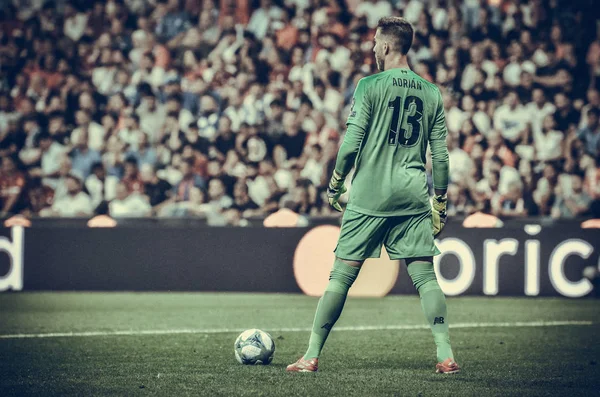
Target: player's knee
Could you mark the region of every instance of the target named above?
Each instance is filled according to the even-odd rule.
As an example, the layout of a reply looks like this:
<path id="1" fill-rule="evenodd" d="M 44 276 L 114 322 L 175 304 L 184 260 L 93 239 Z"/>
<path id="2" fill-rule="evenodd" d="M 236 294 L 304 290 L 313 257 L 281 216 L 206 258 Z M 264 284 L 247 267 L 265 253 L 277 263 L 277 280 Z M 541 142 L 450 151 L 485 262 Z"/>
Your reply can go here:
<path id="1" fill-rule="evenodd" d="M 429 290 L 439 288 L 436 277 L 434 272 L 428 272 L 424 273 L 419 273 L 412 276 L 411 277 L 413 284 L 417 290 L 417 291 L 421 292 L 425 292 L 425 290 Z"/>
<path id="2" fill-rule="evenodd" d="M 432 263 L 414 262 L 408 266 L 408 272 L 415 287 L 420 293 L 425 292 L 425 290 L 439 289 L 439 285 L 437 281 L 436 275 Z"/>
<path id="3" fill-rule="evenodd" d="M 344 285 L 349 289 L 357 278 L 360 267 L 352 266 L 339 259 L 336 259 L 333 269 L 331 270 L 329 280 L 332 281 L 338 282 Z"/>

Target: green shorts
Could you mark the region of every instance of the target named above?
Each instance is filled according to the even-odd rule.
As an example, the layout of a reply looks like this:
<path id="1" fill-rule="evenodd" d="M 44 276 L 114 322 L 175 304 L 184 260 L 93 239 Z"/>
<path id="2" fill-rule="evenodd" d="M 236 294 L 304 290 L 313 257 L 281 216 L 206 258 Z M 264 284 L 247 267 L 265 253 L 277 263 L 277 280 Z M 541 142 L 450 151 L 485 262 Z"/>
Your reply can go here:
<path id="1" fill-rule="evenodd" d="M 384 245 L 390 259 L 395 260 L 419 257 L 430 257 L 441 253 L 435 245 L 433 234 L 432 220 L 430 211 L 415 215 L 388 217 L 377 217 L 363 214 L 350 210 L 346 210 L 343 216 L 340 234 L 336 248 L 334 252 L 338 258 L 348 260 L 360 261 L 370 258 L 380 258 L 382 244 Z"/>

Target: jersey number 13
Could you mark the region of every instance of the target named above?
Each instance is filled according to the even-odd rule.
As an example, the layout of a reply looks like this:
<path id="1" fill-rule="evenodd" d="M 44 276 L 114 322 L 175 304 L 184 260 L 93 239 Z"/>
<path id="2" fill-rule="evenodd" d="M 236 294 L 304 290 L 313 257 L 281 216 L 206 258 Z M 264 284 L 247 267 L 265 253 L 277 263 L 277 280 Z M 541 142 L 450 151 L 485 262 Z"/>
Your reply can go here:
<path id="1" fill-rule="evenodd" d="M 401 115 L 401 108 L 402 98 L 398 95 L 395 99 L 389 102 L 389 106 L 393 111 L 392 120 L 389 129 L 388 144 L 394 146 L 399 144 L 404 147 L 410 147 L 418 143 L 421 130 L 421 126 L 423 107 L 423 102 L 419 97 L 413 96 L 408 96 L 404 102 L 403 110 Z"/>

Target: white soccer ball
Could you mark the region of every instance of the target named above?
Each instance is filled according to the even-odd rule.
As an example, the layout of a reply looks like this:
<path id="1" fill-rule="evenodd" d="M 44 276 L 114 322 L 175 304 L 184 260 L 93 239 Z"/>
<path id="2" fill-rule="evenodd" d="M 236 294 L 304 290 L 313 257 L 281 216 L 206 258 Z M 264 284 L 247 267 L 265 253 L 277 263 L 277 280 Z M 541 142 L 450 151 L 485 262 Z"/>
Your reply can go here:
<path id="1" fill-rule="evenodd" d="M 261 364 L 266 365 L 272 361 L 275 350 L 275 344 L 272 338 L 268 333 L 258 329 L 250 329 L 241 333 L 237 338 L 234 345 L 235 355 L 237 361 L 242 364 L 249 365 Z"/>

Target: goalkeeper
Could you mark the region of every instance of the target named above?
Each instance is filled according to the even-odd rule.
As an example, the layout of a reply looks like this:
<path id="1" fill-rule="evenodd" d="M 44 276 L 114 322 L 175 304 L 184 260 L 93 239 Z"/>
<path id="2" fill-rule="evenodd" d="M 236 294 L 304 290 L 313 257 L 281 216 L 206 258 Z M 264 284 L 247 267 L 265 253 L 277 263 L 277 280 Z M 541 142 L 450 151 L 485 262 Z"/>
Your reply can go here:
<path id="1" fill-rule="evenodd" d="M 318 305 L 307 352 L 297 362 L 288 366 L 286 370 L 294 372 L 317 372 L 319 356 L 330 331 L 341 314 L 348 291 L 357 277 L 365 259 L 379 257 L 383 243 L 391 259 L 405 260 L 410 277 L 420 296 L 422 308 L 432 331 L 437 349 L 436 373 L 455 373 L 459 371 L 450 345 L 445 297 L 437 281 L 433 264 L 433 256 L 439 254 L 433 239 L 443 230 L 446 219 L 446 193 L 448 181 L 448 152 L 446 142 L 447 133 L 442 99 L 439 89 L 410 70 L 407 57 L 413 38 L 413 27 L 404 18 L 386 17 L 379 21 L 374 40 L 375 59 L 380 73 L 361 79 L 355 90 L 345 136 L 339 151 L 334 172 L 328 187 L 329 203 L 335 210 L 342 211 L 339 198 L 345 192 L 344 181 L 354 165 L 355 169 L 348 206 L 344 213 L 340 235 L 335 251 L 336 257 L 327 287 Z M 431 147 L 435 195 L 431 203 L 429 199 L 425 163 L 428 143 Z"/>

